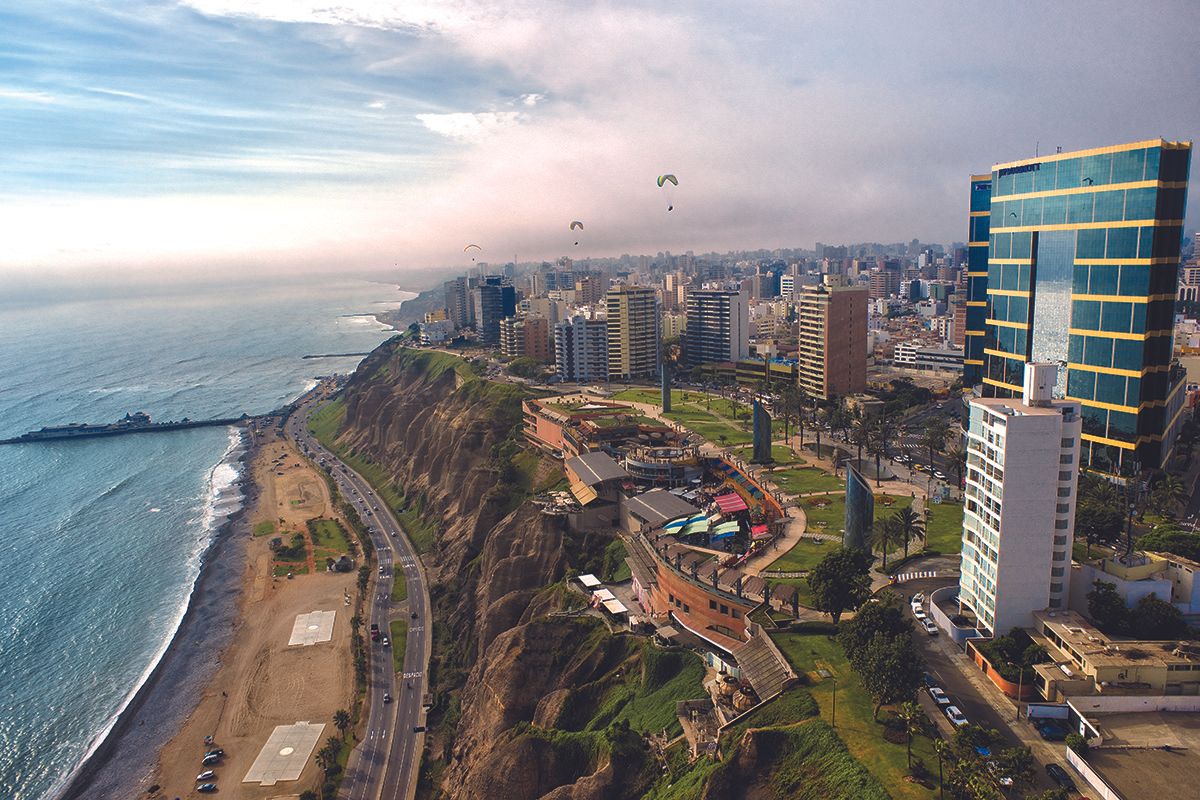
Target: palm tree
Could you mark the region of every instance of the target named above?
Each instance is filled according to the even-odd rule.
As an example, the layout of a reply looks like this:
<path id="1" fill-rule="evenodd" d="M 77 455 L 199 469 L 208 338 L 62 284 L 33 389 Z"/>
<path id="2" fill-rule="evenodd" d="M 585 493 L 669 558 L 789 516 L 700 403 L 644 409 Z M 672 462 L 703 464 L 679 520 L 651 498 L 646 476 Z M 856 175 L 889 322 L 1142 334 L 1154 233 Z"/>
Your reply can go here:
<path id="1" fill-rule="evenodd" d="M 875 425 L 875 420 L 868 420 L 869 427 L 867 443 L 868 453 L 874 456 L 876 471 L 876 484 L 877 488 L 882 485 L 881 478 L 881 460 L 883 455 L 885 443 L 879 438 Z"/>
<path id="2" fill-rule="evenodd" d="M 934 468 L 934 454 L 935 450 L 939 451 L 943 449 L 947 435 L 947 427 L 945 422 L 939 419 L 935 419 L 928 424 L 925 431 L 923 439 L 923 443 L 928 449 L 930 470 Z"/>
<path id="3" fill-rule="evenodd" d="M 920 517 L 909 505 L 896 511 L 893 517 L 897 530 L 897 536 L 904 548 L 904 558 L 908 558 L 908 547 L 910 542 L 926 536 L 925 524 L 921 521 Z"/>
<path id="4" fill-rule="evenodd" d="M 887 553 L 889 545 L 896 541 L 897 533 L 894 519 L 886 518 L 881 522 L 877 522 L 873 525 L 870 536 L 872 549 L 880 549 L 882 556 L 882 570 L 886 572 L 887 566 Z"/>
<path id="5" fill-rule="evenodd" d="M 850 423 L 850 439 L 857 447 L 857 466 L 860 470 L 862 466 L 862 453 L 864 446 L 868 445 L 872 438 L 872 419 L 865 417 L 859 413 L 855 413 L 852 417 Z"/>
<path id="6" fill-rule="evenodd" d="M 344 740 L 346 731 L 350 725 L 351 719 L 349 712 L 344 709 L 338 709 L 333 716 L 333 720 L 335 727 L 339 730 Z"/>
<path id="7" fill-rule="evenodd" d="M 924 728 L 925 714 L 923 710 L 916 702 L 906 701 L 900 705 L 897 711 L 897 717 L 903 722 L 906 735 L 906 752 L 908 769 L 912 770 L 911 746 L 914 736 L 920 734 Z"/>
<path id="8" fill-rule="evenodd" d="M 966 463 L 966 452 L 957 444 L 953 444 L 946 453 L 947 457 L 955 469 L 958 483 L 957 485 L 961 487 Z"/>
<path id="9" fill-rule="evenodd" d="M 1185 505 L 1189 498 L 1189 494 L 1184 484 L 1177 476 L 1167 474 L 1158 481 L 1154 491 L 1158 503 L 1165 511 L 1173 505 Z"/>

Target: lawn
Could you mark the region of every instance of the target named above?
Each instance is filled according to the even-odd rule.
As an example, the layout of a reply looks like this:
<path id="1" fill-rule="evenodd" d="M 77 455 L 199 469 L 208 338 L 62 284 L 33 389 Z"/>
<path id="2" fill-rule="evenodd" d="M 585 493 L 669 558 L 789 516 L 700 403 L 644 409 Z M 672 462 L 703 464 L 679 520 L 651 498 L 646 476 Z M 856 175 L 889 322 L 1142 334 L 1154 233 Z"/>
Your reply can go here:
<path id="1" fill-rule="evenodd" d="M 929 800 L 937 792 L 904 780 L 908 773 L 905 745 L 887 742 L 883 737 L 883 725 L 872 721 L 872 701 L 863 688 L 857 675 L 850 669 L 840 645 L 827 635 L 777 632 L 771 635 L 788 660 L 797 671 L 808 673 L 812 682 L 808 689 L 820 707 L 821 719 L 832 723 L 834 687 L 836 683 L 836 730 L 848 749 L 896 799 Z M 918 735 L 912 743 L 914 762 L 919 758 L 936 776 L 937 761 L 932 738 Z M 836 680 L 822 678 L 815 672 L 819 668 L 831 672 Z M 886 707 L 880 714 L 881 721 L 887 713 Z"/>
<path id="2" fill-rule="evenodd" d="M 784 465 L 801 465 L 806 463 L 804 459 L 792 453 L 791 449 L 785 445 L 772 444 L 772 457 L 775 464 Z M 735 448 L 734 454 L 744 461 L 750 461 L 753 455 L 753 446 Z"/>
<path id="3" fill-rule="evenodd" d="M 273 535 L 277 529 L 274 522 L 268 520 L 256 524 L 253 528 L 253 535 L 257 537 Z"/>
<path id="4" fill-rule="evenodd" d="M 845 491 L 845 479 L 832 475 L 818 467 L 806 466 L 776 470 L 770 473 L 769 480 L 777 485 L 784 493 L 795 495 L 829 491 Z"/>
<path id="5" fill-rule="evenodd" d="M 805 538 L 800 541 L 768 566 L 767 570 L 782 571 L 803 571 L 810 570 L 830 552 L 840 547 L 840 541 L 815 541 Z"/>
<path id="6" fill-rule="evenodd" d="M 821 533 L 836 536 L 840 536 L 844 528 L 845 518 L 845 501 L 842 495 L 807 497 L 800 501 L 800 506 L 806 515 L 807 521 L 806 531 L 810 533 Z M 819 505 L 826 502 L 828 505 Z"/>
<path id="7" fill-rule="evenodd" d="M 390 623 L 390 646 L 395 672 L 399 673 L 403 672 L 408 628 L 407 620 L 395 620 Z"/>
<path id="8" fill-rule="evenodd" d="M 393 583 L 391 593 L 391 601 L 398 602 L 407 599 L 407 586 L 405 574 L 403 570 L 393 565 Z"/>
<path id="9" fill-rule="evenodd" d="M 935 504 L 931 503 L 928 507 L 930 515 L 927 527 L 928 547 L 943 554 L 960 553 L 961 545 L 963 525 L 963 507 L 961 503 L 947 503 Z"/>
<path id="10" fill-rule="evenodd" d="M 310 521 L 309 527 L 315 546 L 321 548 L 335 551 L 339 554 L 349 552 L 350 546 L 346 533 L 338 521 L 330 519 L 318 519 Z"/>
<path id="11" fill-rule="evenodd" d="M 308 574 L 308 568 L 306 563 L 302 561 L 300 562 L 286 562 L 274 564 L 273 573 L 274 577 L 285 577 L 289 572 L 295 575 L 299 575 Z"/>

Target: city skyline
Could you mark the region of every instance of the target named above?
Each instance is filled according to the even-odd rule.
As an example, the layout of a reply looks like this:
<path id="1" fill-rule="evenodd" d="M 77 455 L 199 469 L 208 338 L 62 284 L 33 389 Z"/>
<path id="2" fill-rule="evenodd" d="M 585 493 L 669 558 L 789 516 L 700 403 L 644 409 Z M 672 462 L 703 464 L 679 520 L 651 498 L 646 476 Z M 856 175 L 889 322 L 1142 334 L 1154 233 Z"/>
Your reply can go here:
<path id="1" fill-rule="evenodd" d="M 119 269 L 289 270 L 466 267 L 462 245 L 478 241 L 490 262 L 645 252 L 786 247 L 817 241 L 963 241 L 963 178 L 1001 153 L 1023 157 L 1148 138 L 1195 139 L 1200 111 L 1189 98 L 1196 59 L 1187 42 L 1200 13 L 1191 3 L 1159 3 L 1155 13 L 1124 7 L 1006 8 L 1007 15 L 950 5 L 863 14 L 811 5 L 757 6 L 733 15 L 714 4 L 667 10 L 643 7 L 350 2 L 331 10 L 291 3 L 192 0 L 108 10 L 70 4 L 19 4 L 0 13 L 10 38 L 0 63 L 1 212 L 6 240 L 0 272 L 22 274 L 64 269 L 100 274 Z M 680 176 L 670 212 L 654 178 L 665 171 Z M 1192 203 L 1185 226 L 1196 229 L 1200 206 Z M 1078 46 L 1062 47 L 1063 29 Z"/>

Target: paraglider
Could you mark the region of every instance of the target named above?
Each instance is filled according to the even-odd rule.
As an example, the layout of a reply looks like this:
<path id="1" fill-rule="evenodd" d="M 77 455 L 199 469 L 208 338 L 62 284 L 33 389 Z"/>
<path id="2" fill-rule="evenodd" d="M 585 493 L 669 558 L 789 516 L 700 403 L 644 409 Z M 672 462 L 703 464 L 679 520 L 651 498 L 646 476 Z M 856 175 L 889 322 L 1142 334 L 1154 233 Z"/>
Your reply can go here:
<path id="1" fill-rule="evenodd" d="M 479 245 L 475 244 L 468 244 L 463 248 L 463 252 L 469 252 L 473 248 L 477 251 L 481 251 L 482 249 Z M 476 260 L 474 256 L 472 256 L 472 263 Z"/>
<path id="2" fill-rule="evenodd" d="M 673 186 L 678 186 L 678 181 L 675 175 L 670 173 L 658 176 L 657 181 L 657 185 L 663 189 L 668 182 Z M 673 194 L 671 190 L 668 190 L 667 194 L 668 198 L 668 210 L 669 212 L 673 210 Z"/>
<path id="3" fill-rule="evenodd" d="M 577 230 L 581 230 L 585 227 L 581 221 L 575 220 L 570 223 L 569 228 L 571 231 Z M 574 241 L 575 246 L 578 246 L 579 241 Z"/>

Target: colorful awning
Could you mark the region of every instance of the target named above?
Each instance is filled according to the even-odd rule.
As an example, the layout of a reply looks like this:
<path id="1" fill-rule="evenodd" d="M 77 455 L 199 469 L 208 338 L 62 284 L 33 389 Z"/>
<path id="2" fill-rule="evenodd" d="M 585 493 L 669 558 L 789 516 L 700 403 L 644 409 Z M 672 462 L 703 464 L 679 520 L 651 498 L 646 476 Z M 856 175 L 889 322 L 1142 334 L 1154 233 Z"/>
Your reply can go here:
<path id="1" fill-rule="evenodd" d="M 728 521 L 716 526 L 713 530 L 713 534 L 718 534 L 737 533 L 740 527 L 738 521 Z"/>
<path id="2" fill-rule="evenodd" d="M 725 494 L 716 496 L 714 499 L 721 511 L 726 514 L 734 513 L 740 511 L 747 510 L 748 506 L 741 496 L 736 493 L 731 492 Z"/>
<path id="3" fill-rule="evenodd" d="M 752 539 L 759 539 L 767 537 L 769 534 L 769 527 L 765 524 L 757 524 L 752 526 L 751 531 L 751 535 Z"/>
<path id="4" fill-rule="evenodd" d="M 698 533 L 704 533 L 709 531 L 709 521 L 703 518 L 699 520 L 691 523 L 683 528 L 680 535 L 687 536 Z"/>

